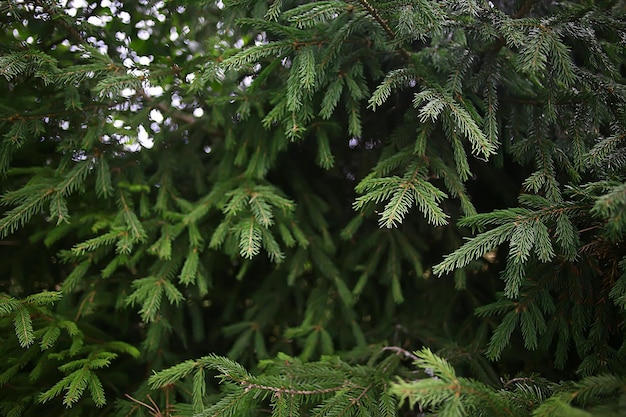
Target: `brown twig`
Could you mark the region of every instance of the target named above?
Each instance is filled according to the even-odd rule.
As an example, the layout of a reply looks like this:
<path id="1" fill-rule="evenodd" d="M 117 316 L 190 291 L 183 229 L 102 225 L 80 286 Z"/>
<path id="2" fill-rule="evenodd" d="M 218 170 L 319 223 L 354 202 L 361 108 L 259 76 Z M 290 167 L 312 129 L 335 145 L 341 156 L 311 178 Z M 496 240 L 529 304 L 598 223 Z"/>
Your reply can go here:
<path id="1" fill-rule="evenodd" d="M 500 381 L 503 383 L 503 387 L 506 388 L 508 387 L 512 384 L 519 382 L 535 382 L 533 378 L 525 377 L 519 377 L 508 380 L 506 382 L 503 380 Z"/>
<path id="2" fill-rule="evenodd" d="M 151 416 L 156 417 L 166 417 L 170 416 L 169 403 L 169 394 L 167 397 L 166 402 L 166 409 L 165 414 L 161 411 L 159 407 L 151 397 L 150 395 L 147 395 L 148 400 L 150 401 L 152 405 L 150 405 L 134 398 L 128 394 L 125 394 L 125 397 L 134 402 L 148 409 Z M 166 394 L 167 395 L 167 391 Z"/>
<path id="3" fill-rule="evenodd" d="M 382 349 L 384 351 L 393 351 L 404 356 L 409 358 L 415 361 L 419 360 L 419 358 L 411 352 L 407 350 L 400 347 L 394 346 L 387 346 Z"/>
<path id="4" fill-rule="evenodd" d="M 359 0 L 359 2 L 376 21 L 380 24 L 391 39 L 394 39 L 396 35 L 389 25 L 386 20 L 383 19 L 375 8 L 366 0 Z"/>

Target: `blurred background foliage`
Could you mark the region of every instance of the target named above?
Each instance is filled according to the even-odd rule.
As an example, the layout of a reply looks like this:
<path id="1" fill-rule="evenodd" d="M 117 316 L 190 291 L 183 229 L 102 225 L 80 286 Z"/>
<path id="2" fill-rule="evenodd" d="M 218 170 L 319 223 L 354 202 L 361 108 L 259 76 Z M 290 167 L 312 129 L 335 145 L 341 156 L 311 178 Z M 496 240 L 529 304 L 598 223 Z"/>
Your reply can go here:
<path id="1" fill-rule="evenodd" d="M 391 379 L 429 376 L 412 370 L 413 351 L 427 346 L 453 366 L 457 373 L 498 389 L 534 374 L 553 382 L 624 370 L 623 303 L 626 284 L 623 274 L 624 140 L 624 3 L 620 1 L 391 1 L 100 1 L 8 0 L 0 3 L 0 187 L 2 191 L 0 229 L 0 408 L 6 416 L 32 416 L 44 410 L 55 415 L 150 415 L 150 407 L 172 415 L 193 414 L 221 398 L 216 383 L 198 389 L 203 373 L 191 380 L 178 368 L 149 385 L 151 374 L 213 353 L 259 372 L 288 372 L 291 361 L 311 373 L 311 384 L 331 367 L 342 370 L 335 377 L 370 378 L 350 365 L 369 364 L 380 397 Z M 476 233 L 509 222 L 509 233 L 482 245 L 467 243 L 471 257 L 454 252 Z M 205 367 L 220 370 L 235 366 L 223 359 L 210 359 Z M 427 371 L 440 362 L 422 352 Z M 395 357 L 392 373 L 380 355 Z M 347 363 L 331 362 L 335 354 Z"/>

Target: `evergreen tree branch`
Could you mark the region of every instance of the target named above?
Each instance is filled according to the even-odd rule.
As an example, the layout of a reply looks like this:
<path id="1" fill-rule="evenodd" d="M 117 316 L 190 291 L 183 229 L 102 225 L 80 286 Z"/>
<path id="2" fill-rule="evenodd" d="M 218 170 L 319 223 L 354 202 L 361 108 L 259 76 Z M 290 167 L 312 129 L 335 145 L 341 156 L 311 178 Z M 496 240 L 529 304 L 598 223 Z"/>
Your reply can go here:
<path id="1" fill-rule="evenodd" d="M 391 28 L 385 19 L 383 19 L 375 8 L 366 0 L 358 0 L 359 2 L 367 11 L 380 25 L 385 31 L 391 40 L 395 39 L 396 36 L 395 33 Z"/>
<path id="2" fill-rule="evenodd" d="M 82 45 L 88 45 L 87 41 L 79 31 L 73 26 L 68 23 L 64 14 L 59 14 L 55 8 L 50 6 L 51 3 L 45 1 L 39 0 L 35 0 L 34 3 L 44 11 L 50 15 L 52 21 L 59 24 L 75 41 Z"/>
<path id="3" fill-rule="evenodd" d="M 335 387 L 314 389 L 315 390 L 306 390 L 272 386 L 255 383 L 245 380 L 241 380 L 234 378 L 229 378 L 245 387 L 244 390 L 247 391 L 254 389 L 273 392 L 276 395 L 281 395 L 285 394 L 290 395 L 299 395 L 308 396 L 326 394 L 340 391 L 349 388 L 355 388 L 351 383 L 347 381 L 343 384 Z"/>
<path id="4" fill-rule="evenodd" d="M 387 34 L 390 40 L 395 40 L 396 35 L 392 28 L 391 28 L 386 20 L 382 18 L 376 9 L 366 0 L 357 0 L 365 9 L 384 30 Z M 400 47 L 399 50 L 403 56 L 407 59 L 411 59 L 411 53 L 403 47 Z"/>

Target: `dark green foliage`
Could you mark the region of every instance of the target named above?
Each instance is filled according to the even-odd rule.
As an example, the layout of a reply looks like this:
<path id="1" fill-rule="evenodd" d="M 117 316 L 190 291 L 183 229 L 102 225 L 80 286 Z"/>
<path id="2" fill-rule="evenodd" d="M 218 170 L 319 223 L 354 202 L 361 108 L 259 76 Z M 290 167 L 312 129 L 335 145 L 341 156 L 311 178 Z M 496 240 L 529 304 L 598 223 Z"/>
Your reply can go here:
<path id="1" fill-rule="evenodd" d="M 624 391 L 626 387 L 624 379 L 609 375 L 602 375 L 585 378 L 576 383 L 559 385 L 537 377 L 514 378 L 504 382 L 500 388 L 489 387 L 479 381 L 457 376 L 454 367 L 427 349 L 417 352 L 416 364 L 432 373 L 433 377 L 412 381 L 404 381 L 392 383 L 391 392 L 414 408 L 418 405 L 436 411 L 441 417 L 486 415 L 495 416 L 617 416 L 624 412 Z M 585 407 L 590 411 L 584 411 L 581 406 Z"/>
<path id="2" fill-rule="evenodd" d="M 624 413 L 626 273 L 626 172 L 625 3 L 621 0 L 546 2 L 527 0 L 286 1 L 82 2 L 8 0 L 0 4 L 0 303 L 0 414 L 10 416 L 59 415 L 352 416 L 436 414 L 442 416 L 616 416 Z"/>
<path id="3" fill-rule="evenodd" d="M 365 366 L 352 366 L 335 357 L 325 357 L 321 361 L 304 363 L 300 360 L 280 353 L 276 360 L 264 360 L 259 365 L 263 373 L 259 376 L 251 375 L 239 364 L 223 357 L 209 356 L 193 361 L 186 361 L 151 377 L 149 382 L 153 388 L 161 388 L 193 374 L 192 403 L 197 410 L 204 410 L 199 414 L 209 416 L 215 415 L 232 416 L 243 415 L 266 403 L 270 404 L 272 416 L 291 416 L 300 414 L 316 416 L 355 415 L 374 415 L 389 416 L 396 415 L 396 401 L 387 393 L 390 377 L 398 372 L 400 357 L 394 354 L 378 361 L 373 359 Z M 207 370 L 217 371 L 217 376 L 224 385 L 224 390 L 228 394 L 214 405 L 206 408 L 203 402 L 205 391 L 205 374 Z"/>

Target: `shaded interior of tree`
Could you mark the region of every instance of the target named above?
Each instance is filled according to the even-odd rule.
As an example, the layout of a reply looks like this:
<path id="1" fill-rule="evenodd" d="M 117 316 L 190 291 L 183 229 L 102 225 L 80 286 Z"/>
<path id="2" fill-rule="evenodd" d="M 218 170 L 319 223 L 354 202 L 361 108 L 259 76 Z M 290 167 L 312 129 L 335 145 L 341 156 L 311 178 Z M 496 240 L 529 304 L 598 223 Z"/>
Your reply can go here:
<path id="1" fill-rule="evenodd" d="M 546 2 L 529 0 L 283 1 L 6 1 L 0 4 L 0 316 L 0 415 L 129 416 L 562 416 L 619 416 L 626 412 L 625 271 L 626 138 L 626 2 L 617 0 Z"/>

